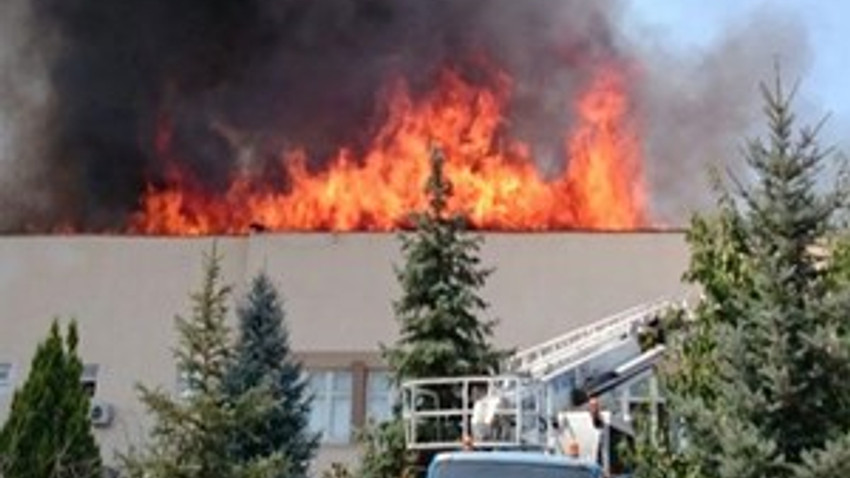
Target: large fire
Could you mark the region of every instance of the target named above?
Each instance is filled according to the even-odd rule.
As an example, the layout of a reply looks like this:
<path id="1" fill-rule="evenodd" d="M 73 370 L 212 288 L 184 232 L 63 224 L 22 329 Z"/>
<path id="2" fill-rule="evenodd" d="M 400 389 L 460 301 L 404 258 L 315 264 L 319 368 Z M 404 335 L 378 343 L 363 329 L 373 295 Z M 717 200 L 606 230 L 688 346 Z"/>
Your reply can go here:
<path id="1" fill-rule="evenodd" d="M 493 230 L 633 229 L 647 224 L 640 140 L 629 114 L 630 102 L 622 69 L 610 66 L 598 70 L 579 97 L 570 105 L 577 120 L 563 138 L 563 166 L 556 178 L 543 178 L 526 142 L 505 137 L 506 111 L 513 86 L 508 76 L 500 73 L 489 87 L 474 85 L 452 69 L 444 69 L 435 87 L 416 101 L 403 80 L 398 80 L 382 100 L 388 118 L 373 136 L 365 154 L 358 156 L 343 146 L 321 171 L 310 171 L 305 153 L 297 150 L 282 152 L 279 173 L 285 181 L 274 181 L 248 168 L 233 177 L 225 193 L 213 193 L 199 186 L 172 156 L 170 130 L 165 124 L 157 139 L 159 154 L 170 163 L 170 174 L 164 185 L 149 185 L 130 224 L 131 232 L 149 234 L 177 234 L 246 233 L 257 224 L 269 230 L 387 231 L 403 226 L 409 214 L 426 206 L 424 187 L 429 171 L 429 148 L 436 142 L 447 157 L 445 171 L 454 188 L 448 209 L 467 214 L 474 228 Z"/>

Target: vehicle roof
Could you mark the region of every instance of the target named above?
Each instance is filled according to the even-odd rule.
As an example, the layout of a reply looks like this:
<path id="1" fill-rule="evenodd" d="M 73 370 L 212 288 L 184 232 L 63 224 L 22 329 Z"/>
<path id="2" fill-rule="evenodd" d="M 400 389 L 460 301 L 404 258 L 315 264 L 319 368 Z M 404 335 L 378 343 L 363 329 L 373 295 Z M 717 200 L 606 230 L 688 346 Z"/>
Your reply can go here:
<path id="1" fill-rule="evenodd" d="M 546 465 L 557 466 L 565 466 L 580 467 L 591 471 L 595 471 L 599 469 L 598 464 L 561 455 L 553 455 L 540 452 L 518 451 L 456 451 L 454 452 L 446 452 L 438 454 L 434 459 L 432 464 L 449 461 L 492 462 Z"/>

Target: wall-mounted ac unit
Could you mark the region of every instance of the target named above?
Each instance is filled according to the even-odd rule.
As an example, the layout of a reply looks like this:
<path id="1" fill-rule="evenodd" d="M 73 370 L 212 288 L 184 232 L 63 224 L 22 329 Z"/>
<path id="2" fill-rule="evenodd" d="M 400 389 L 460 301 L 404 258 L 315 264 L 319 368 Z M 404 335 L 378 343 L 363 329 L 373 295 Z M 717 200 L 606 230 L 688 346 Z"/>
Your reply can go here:
<path id="1" fill-rule="evenodd" d="M 91 422 L 94 427 L 108 427 L 112 422 L 114 413 L 113 406 L 106 402 L 99 400 L 94 400 L 91 402 L 90 413 L 90 418 Z"/>

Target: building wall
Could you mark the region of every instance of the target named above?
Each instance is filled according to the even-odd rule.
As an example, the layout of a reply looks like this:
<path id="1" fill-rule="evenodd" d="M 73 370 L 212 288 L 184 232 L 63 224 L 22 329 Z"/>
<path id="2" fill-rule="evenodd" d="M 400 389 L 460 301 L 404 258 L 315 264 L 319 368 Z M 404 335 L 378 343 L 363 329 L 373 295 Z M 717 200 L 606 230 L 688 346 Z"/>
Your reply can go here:
<path id="1" fill-rule="evenodd" d="M 174 315 L 189 313 L 188 292 L 200 285 L 202 255 L 214 241 L 209 238 L 157 238 L 85 236 L 0 237 L 0 363 L 13 363 L 14 386 L 24 380 L 35 345 L 44 338 L 53 317 L 77 318 L 81 335 L 81 351 L 85 362 L 99 364 L 96 398 L 112 403 L 116 412 L 112 426 L 96 431 L 106 459 L 144 437 L 145 418 L 133 386 L 139 382 L 175 390 L 177 381 L 171 349 L 175 344 Z M 399 262 L 399 243 L 393 234 L 267 234 L 217 239 L 217 246 L 224 256 L 223 274 L 240 295 L 253 274 L 264 269 L 274 278 L 284 296 L 293 346 L 311 371 L 336 370 L 350 376 L 349 420 L 361 425 L 370 404 L 364 395 L 370 371 L 382 369 L 376 344 L 393 342 L 397 326 L 392 319 L 391 302 L 399 293 L 392 267 Z M 687 251 L 681 233 L 594 233 L 523 234 L 487 234 L 483 252 L 484 264 L 497 267 L 484 292 L 492 316 L 501 320 L 496 332 L 496 343 L 514 348 L 528 346 L 628 307 L 662 297 L 683 298 L 688 291 L 679 281 L 687 262 Z M 355 449 L 340 442 L 324 446 L 315 467 L 319 471 L 333 461 L 352 459 Z M 0 420 L 7 408 L 12 393 L 0 391 Z"/>

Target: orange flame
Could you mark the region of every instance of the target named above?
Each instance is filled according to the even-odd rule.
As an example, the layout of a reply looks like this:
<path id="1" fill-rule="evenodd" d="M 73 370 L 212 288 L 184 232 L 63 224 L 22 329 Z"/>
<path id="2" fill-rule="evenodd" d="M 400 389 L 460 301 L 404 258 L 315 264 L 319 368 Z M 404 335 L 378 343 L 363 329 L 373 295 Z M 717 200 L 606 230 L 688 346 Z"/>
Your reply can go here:
<path id="1" fill-rule="evenodd" d="M 435 89 L 418 101 L 413 101 L 404 81 L 397 82 L 387 97 L 388 119 L 374 136 L 366 153 L 359 159 L 343 147 L 321 172 L 308 171 L 305 153 L 293 150 L 282 155 L 281 172 L 290 184 L 285 190 L 272 186 L 257 173 L 243 171 L 235 176 L 225 194 L 215 195 L 204 191 L 177 167 L 173 167 L 164 187 L 148 186 L 130 225 L 131 232 L 151 234 L 176 234 L 247 233 L 254 223 L 271 230 L 388 231 L 403 225 L 409 213 L 426 205 L 424 187 L 429 171 L 429 146 L 433 140 L 443 148 L 447 160 L 444 171 L 454 187 L 448 210 L 467 214 L 474 228 L 499 230 L 632 229 L 646 225 L 641 146 L 634 125 L 630 123 L 624 73 L 611 67 L 599 71 L 574 106 L 578 126 L 565 134 L 563 174 L 548 181 L 541 176 L 525 142 L 506 140 L 502 132 L 508 120 L 504 117 L 512 86 L 507 75 L 497 75 L 494 87 L 475 87 L 449 68 L 442 73 Z M 166 127 L 157 140 L 160 151 L 169 149 L 170 133 Z"/>

